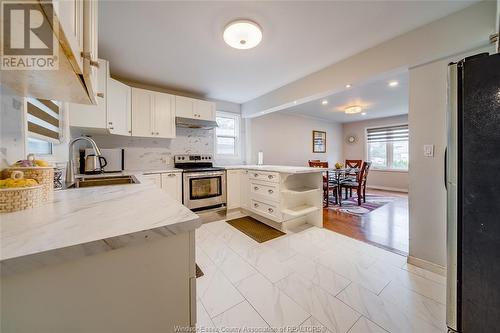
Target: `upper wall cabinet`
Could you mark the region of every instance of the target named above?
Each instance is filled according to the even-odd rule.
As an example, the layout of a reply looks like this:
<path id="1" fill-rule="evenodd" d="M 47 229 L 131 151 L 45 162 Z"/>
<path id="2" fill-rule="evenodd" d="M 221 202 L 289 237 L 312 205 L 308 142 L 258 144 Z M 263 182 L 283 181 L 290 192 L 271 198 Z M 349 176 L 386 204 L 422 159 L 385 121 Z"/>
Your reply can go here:
<path id="1" fill-rule="evenodd" d="M 205 120 L 215 120 L 215 103 L 207 101 L 195 99 L 187 97 L 179 96 L 175 96 L 175 102 L 176 116 L 178 117 L 198 119 Z"/>
<path id="2" fill-rule="evenodd" d="M 28 17 L 41 18 L 44 23 L 37 30 L 37 36 L 43 36 L 47 38 L 45 45 L 55 45 L 52 60 L 46 62 L 56 64 L 57 66 L 45 66 L 44 70 L 33 69 L 21 70 L 1 70 L 2 83 L 19 95 L 24 96 L 84 104 L 97 104 L 97 68 L 98 64 L 97 57 L 97 11 L 98 1 L 70 0 L 36 1 L 30 4 L 34 14 Z M 10 38 L 21 38 L 11 34 Z M 10 66 L 13 69 L 20 64 Z"/>
<path id="3" fill-rule="evenodd" d="M 175 98 L 173 95 L 152 91 L 136 88 L 132 88 L 132 136 L 163 138 L 174 138 L 176 133 L 175 124 Z"/>
<path id="4" fill-rule="evenodd" d="M 131 136 L 131 87 L 109 77 L 109 62 L 100 59 L 97 75 L 97 105 L 89 105 L 70 103 L 68 105 L 70 116 L 70 126 L 84 128 L 93 132 L 100 132 L 127 136 Z"/>
<path id="5" fill-rule="evenodd" d="M 111 134 L 130 136 L 132 132 L 131 119 L 132 119 L 131 112 L 131 87 L 111 78 L 108 78 L 107 83 L 107 124 L 110 135 Z"/>

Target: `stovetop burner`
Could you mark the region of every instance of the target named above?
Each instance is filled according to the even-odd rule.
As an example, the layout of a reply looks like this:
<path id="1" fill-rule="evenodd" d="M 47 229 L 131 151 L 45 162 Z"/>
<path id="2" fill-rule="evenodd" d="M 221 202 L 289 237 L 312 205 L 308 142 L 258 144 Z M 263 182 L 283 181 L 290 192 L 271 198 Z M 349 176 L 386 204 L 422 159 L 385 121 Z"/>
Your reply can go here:
<path id="1" fill-rule="evenodd" d="M 199 172 L 222 171 L 226 169 L 218 167 L 213 167 L 213 160 L 212 155 L 206 154 L 201 154 L 199 155 L 178 155 L 174 156 L 174 164 L 176 168 L 183 169 L 183 172 Z"/>

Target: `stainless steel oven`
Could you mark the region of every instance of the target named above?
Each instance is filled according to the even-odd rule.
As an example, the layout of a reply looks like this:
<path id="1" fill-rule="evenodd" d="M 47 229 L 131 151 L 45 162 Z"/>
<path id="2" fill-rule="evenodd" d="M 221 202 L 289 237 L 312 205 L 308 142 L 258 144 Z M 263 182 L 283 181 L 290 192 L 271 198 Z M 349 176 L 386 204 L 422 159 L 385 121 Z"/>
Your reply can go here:
<path id="1" fill-rule="evenodd" d="M 200 172 L 192 170 L 193 171 L 183 172 L 183 202 L 185 206 L 191 209 L 196 210 L 223 207 L 226 203 L 226 176 L 224 170 L 216 171 L 200 171 Z"/>
<path id="2" fill-rule="evenodd" d="M 183 204 L 191 210 L 201 210 L 217 208 L 224 208 L 226 205 L 226 174 L 223 168 L 213 167 L 211 155 L 176 155 L 174 158 L 175 167 L 183 169 Z"/>

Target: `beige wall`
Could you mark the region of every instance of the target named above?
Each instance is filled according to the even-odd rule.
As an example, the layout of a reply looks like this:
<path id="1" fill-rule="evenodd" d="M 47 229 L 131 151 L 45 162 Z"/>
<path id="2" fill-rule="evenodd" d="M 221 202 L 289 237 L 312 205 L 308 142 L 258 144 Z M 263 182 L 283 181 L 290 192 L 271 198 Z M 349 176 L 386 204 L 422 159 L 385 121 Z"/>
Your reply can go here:
<path id="1" fill-rule="evenodd" d="M 493 46 L 459 55 L 414 68 L 410 69 L 409 120 L 410 146 L 409 201 L 410 227 L 410 236 L 409 253 L 411 258 L 441 266 L 446 266 L 446 192 L 444 184 L 444 152 L 446 145 L 446 133 L 447 127 L 446 120 L 447 98 L 447 66 L 449 62 L 459 60 L 467 56 L 483 52 L 493 51 Z M 434 157 L 424 157 L 422 147 L 427 144 L 434 144 Z"/>
<path id="2" fill-rule="evenodd" d="M 408 124 L 408 115 L 404 115 L 353 122 L 343 124 L 343 153 L 344 159 L 359 159 L 366 160 L 367 156 L 366 147 L 366 130 L 367 128 L 399 124 Z M 378 171 L 372 169 L 369 174 L 367 186 L 374 188 L 403 191 L 408 192 L 408 172 L 392 171 Z M 359 139 L 355 144 L 349 144 L 345 142 L 346 135 L 354 135 Z"/>
<path id="3" fill-rule="evenodd" d="M 249 164 L 255 164 L 257 161 L 257 155 L 260 150 L 264 155 L 264 164 L 302 166 L 306 166 L 309 159 L 318 159 L 329 162 L 331 164 L 342 160 L 342 128 L 340 124 L 327 122 L 310 118 L 282 113 L 274 113 L 260 117 L 246 120 L 249 146 L 247 144 L 247 160 Z M 327 131 L 327 153 L 312 153 L 312 131 L 314 130 Z"/>

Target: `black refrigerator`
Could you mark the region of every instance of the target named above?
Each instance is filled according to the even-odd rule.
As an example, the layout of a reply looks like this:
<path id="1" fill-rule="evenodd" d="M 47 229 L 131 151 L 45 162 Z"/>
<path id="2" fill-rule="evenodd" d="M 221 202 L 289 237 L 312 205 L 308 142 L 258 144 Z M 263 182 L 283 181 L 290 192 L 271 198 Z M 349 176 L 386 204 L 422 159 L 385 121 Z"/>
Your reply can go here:
<path id="1" fill-rule="evenodd" d="M 445 183 L 447 190 L 447 324 L 450 330 L 465 333 L 488 332 L 500 332 L 500 54 L 480 54 L 449 65 L 448 90 L 448 143 L 445 158 Z"/>

